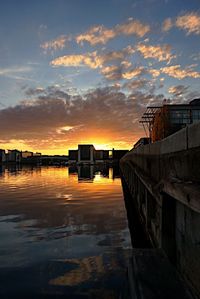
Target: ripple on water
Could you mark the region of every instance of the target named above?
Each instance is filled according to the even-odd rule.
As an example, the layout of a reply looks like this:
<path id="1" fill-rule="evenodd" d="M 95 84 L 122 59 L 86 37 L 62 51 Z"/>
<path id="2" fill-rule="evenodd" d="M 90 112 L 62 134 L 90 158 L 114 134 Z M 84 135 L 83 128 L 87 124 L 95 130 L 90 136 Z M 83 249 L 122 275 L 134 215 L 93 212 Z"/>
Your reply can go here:
<path id="1" fill-rule="evenodd" d="M 27 168 L 10 172 L 8 168 L 0 179 L 0 277 L 3 277 L 3 287 L 0 291 L 8 295 L 19 294 L 23 291 L 27 293 L 48 294 L 64 294 L 71 298 L 79 298 L 80 294 L 86 298 L 118 298 L 125 276 L 127 263 L 131 246 L 127 224 L 120 179 L 115 177 L 114 171 L 105 166 L 99 170 L 93 167 L 88 171 L 71 172 L 70 168 L 63 167 L 57 168 L 53 167 Z M 90 177 L 78 177 L 78 173 L 89 174 Z"/>

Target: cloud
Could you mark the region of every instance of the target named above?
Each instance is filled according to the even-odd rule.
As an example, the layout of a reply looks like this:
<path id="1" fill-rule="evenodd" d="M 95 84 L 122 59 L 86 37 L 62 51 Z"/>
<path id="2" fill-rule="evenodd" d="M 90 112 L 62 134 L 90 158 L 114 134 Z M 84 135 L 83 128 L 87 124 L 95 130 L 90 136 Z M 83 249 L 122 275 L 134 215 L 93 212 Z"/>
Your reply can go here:
<path id="1" fill-rule="evenodd" d="M 111 51 L 107 53 L 99 54 L 98 56 L 102 63 L 103 64 L 110 62 L 116 61 L 117 62 L 123 62 L 123 64 L 127 66 L 128 61 L 124 61 L 127 57 L 133 54 L 134 54 L 135 50 L 134 47 L 133 47 L 129 45 L 121 50 L 115 51 Z"/>
<path id="2" fill-rule="evenodd" d="M 131 35 L 135 35 L 139 37 L 143 37 L 144 35 L 150 31 L 150 26 L 143 23 L 137 20 L 132 20 L 132 19 L 127 21 L 127 22 L 123 24 L 119 24 L 114 27 L 110 29 L 107 28 L 102 25 L 93 27 L 84 33 L 77 36 L 75 41 L 79 44 L 85 42 L 91 43 L 89 44 L 93 46 L 94 46 L 98 44 L 105 44 L 110 40 L 120 35 L 124 35 L 127 36 Z"/>
<path id="3" fill-rule="evenodd" d="M 39 95 L 45 91 L 45 89 L 41 87 L 36 87 L 38 88 L 28 88 L 25 92 L 26 95 L 28 96 L 32 96 Z"/>
<path id="4" fill-rule="evenodd" d="M 97 51 L 90 52 L 82 54 L 71 55 L 67 55 L 59 57 L 51 61 L 51 65 L 56 66 L 64 66 L 69 67 L 74 66 L 72 67 L 84 66 L 84 65 L 89 67 L 93 69 L 100 68 L 105 64 L 111 62 L 121 62 L 129 56 L 135 52 L 134 48 L 130 46 L 126 46 L 128 47 L 121 49 L 123 50 L 115 51 L 111 51 L 106 53 L 98 54 Z M 127 65 L 127 62 L 123 62 L 123 63 Z"/>
<path id="5" fill-rule="evenodd" d="M 195 12 L 191 12 L 181 16 L 177 17 L 176 22 L 177 23 L 175 23 L 177 27 L 186 31 L 187 33 L 187 35 L 192 34 L 200 35 L 200 16 L 199 14 Z"/>
<path id="6" fill-rule="evenodd" d="M 33 97 L 38 96 L 39 99 L 42 99 L 46 97 L 47 95 L 51 100 L 51 98 L 62 99 L 69 99 L 70 97 L 67 92 L 63 91 L 64 90 L 59 89 L 59 87 L 55 85 L 53 85 L 46 88 L 39 87 L 33 88 L 29 88 L 25 89 L 25 95 L 29 97 Z M 31 105 L 30 104 L 34 103 L 34 101 L 29 101 L 29 100 L 27 101 L 22 101 L 23 103 Z"/>
<path id="7" fill-rule="evenodd" d="M 68 55 L 59 57 L 51 61 L 51 65 L 56 66 L 63 66 L 68 67 L 73 66 L 71 67 L 83 66 L 85 65 L 93 69 L 95 69 L 102 66 L 102 61 L 98 59 L 97 52 L 95 51 L 90 53 L 75 55 Z"/>
<path id="8" fill-rule="evenodd" d="M 115 81 L 116 80 L 120 80 L 122 77 L 122 67 L 114 65 L 110 65 L 112 66 L 106 66 L 101 69 L 101 74 L 103 74 L 107 80 L 111 80 Z"/>
<path id="9" fill-rule="evenodd" d="M 158 69 L 149 69 L 148 72 L 155 78 L 159 76 L 160 74 L 160 70 Z"/>
<path id="10" fill-rule="evenodd" d="M 68 55 L 59 57 L 50 62 L 52 66 L 78 67 L 86 66 L 92 69 L 100 69 L 101 74 L 102 74 L 109 80 L 117 80 L 123 77 L 122 74 L 124 70 L 130 68 L 131 62 L 126 59 L 135 52 L 134 47 L 128 46 L 118 51 L 112 51 L 105 53 L 100 54 L 95 51 L 82 54 L 72 55 Z M 111 63 L 115 63 L 118 65 L 108 65 Z"/>
<path id="11" fill-rule="evenodd" d="M 160 69 L 162 73 L 166 74 L 172 77 L 179 79 L 183 79 L 188 77 L 193 78 L 200 78 L 200 73 L 196 71 L 195 72 L 191 66 L 181 70 L 180 65 L 173 65 L 171 66 L 165 67 Z"/>
<path id="12" fill-rule="evenodd" d="M 168 92 L 172 95 L 172 99 L 173 103 L 178 104 L 191 101 L 192 99 L 199 98 L 200 96 L 200 92 L 198 91 L 191 91 L 189 90 L 189 86 L 182 85 L 179 85 L 175 86 L 171 86 L 168 90 Z"/>
<path id="13" fill-rule="evenodd" d="M 200 59 L 200 52 L 196 53 L 195 53 L 190 56 L 190 58 L 194 60 L 195 61 L 199 61 Z"/>
<path id="14" fill-rule="evenodd" d="M 138 137 L 138 134 L 143 134 L 143 132 L 137 123 L 137 121 L 146 105 L 160 102 L 163 97 L 148 93 L 143 93 L 136 90 L 128 94 L 123 93 L 117 87 L 111 86 L 110 87 L 94 89 L 89 91 L 81 96 L 71 96 L 64 93 L 61 99 L 62 90 L 56 90 L 54 97 L 52 90 L 49 95 L 47 89 L 44 96 L 39 96 L 34 99 L 27 99 L 18 105 L 0 110 L 0 126 L 4 128 L 0 133 L 0 140 L 21 140 L 26 144 L 37 150 L 59 148 L 69 147 L 80 142 L 88 142 L 89 139 L 92 143 L 95 139 L 100 139 L 104 142 L 114 142 L 119 143 L 123 140 L 126 144 L 132 145 L 133 139 Z M 56 96 L 60 91 L 60 97 Z"/>
<path id="15" fill-rule="evenodd" d="M 65 46 L 68 41 L 72 39 L 71 38 L 67 36 L 63 35 L 62 35 L 57 38 L 53 40 L 45 42 L 39 46 L 45 51 L 45 53 L 49 50 L 54 51 L 58 50 L 62 50 Z"/>
<path id="16" fill-rule="evenodd" d="M 124 35 L 135 35 L 139 37 L 143 37 L 144 35 L 150 31 L 150 26 L 142 23 L 140 21 L 136 20 L 131 20 L 126 23 L 119 25 L 118 24 L 115 28 L 115 32 L 116 30 L 117 35 L 123 34 Z"/>
<path id="17" fill-rule="evenodd" d="M 162 30 L 163 32 L 167 32 L 173 27 L 173 23 L 171 18 L 166 18 L 168 19 L 165 19 L 162 25 Z"/>
<path id="18" fill-rule="evenodd" d="M 175 55 L 172 55 L 171 52 L 171 46 L 169 45 L 161 45 L 163 46 L 157 45 L 155 46 L 151 45 L 143 44 L 139 44 L 136 46 L 136 50 L 140 52 L 146 60 L 146 58 L 151 58 L 156 59 L 159 61 L 168 61 L 168 64 L 174 57 L 175 59 Z"/>
<path id="19" fill-rule="evenodd" d="M 125 72 L 122 74 L 122 78 L 130 80 L 131 79 L 135 77 L 137 77 L 146 73 L 146 71 L 144 67 L 140 66 L 135 68 L 134 68 Z"/>
<path id="20" fill-rule="evenodd" d="M 84 42 L 88 42 L 89 43 L 93 46 L 99 44 L 106 44 L 109 40 L 114 38 L 116 35 L 113 29 L 108 29 L 102 25 L 101 26 L 97 26 L 93 27 L 84 33 L 77 36 L 76 38 L 76 42 L 79 44 Z"/>
<path id="21" fill-rule="evenodd" d="M 20 73 L 24 73 L 32 71 L 32 67 L 28 66 L 11 66 L 13 67 L 5 68 L 0 68 L 0 75 L 4 76 L 8 75 L 12 75 Z"/>
<path id="22" fill-rule="evenodd" d="M 31 72 L 33 69 L 30 65 L 28 66 L 13 66 L 6 68 L 0 68 L 0 76 L 2 76 L 13 79 L 18 80 L 28 81 L 32 81 L 35 82 L 35 80 L 27 77 L 27 74 L 26 76 L 22 76 L 25 75 L 27 73 Z"/>
<path id="23" fill-rule="evenodd" d="M 190 87 L 182 85 L 178 85 L 176 86 L 171 86 L 168 90 L 169 93 L 177 97 L 185 95 L 188 91 L 188 88 Z"/>
<path id="24" fill-rule="evenodd" d="M 149 86 L 151 82 L 149 80 L 142 78 L 139 79 L 130 81 L 130 82 L 125 83 L 123 87 L 126 88 L 128 88 L 130 90 L 137 90 L 144 89 L 148 87 L 149 87 Z"/>

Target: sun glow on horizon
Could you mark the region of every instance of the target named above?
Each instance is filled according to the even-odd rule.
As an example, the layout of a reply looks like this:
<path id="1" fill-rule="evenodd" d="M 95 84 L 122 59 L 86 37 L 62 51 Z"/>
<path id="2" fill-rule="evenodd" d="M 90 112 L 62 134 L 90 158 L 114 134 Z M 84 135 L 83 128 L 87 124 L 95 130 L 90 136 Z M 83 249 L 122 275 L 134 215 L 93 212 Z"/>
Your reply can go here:
<path id="1" fill-rule="evenodd" d="M 39 144 L 35 144 L 34 146 L 31 146 L 23 141 L 13 140 L 8 141 L 10 142 L 4 143 L 0 143 L 0 148 L 5 150 L 9 150 L 16 149 L 20 151 L 26 151 L 39 152 L 43 154 L 44 155 L 68 155 L 68 151 L 72 149 L 73 150 L 74 150 L 78 149 L 78 145 L 81 144 L 92 144 L 96 150 L 112 150 L 113 148 L 118 150 L 123 149 L 131 150 L 132 146 L 133 143 L 112 141 L 108 142 L 103 142 L 95 140 L 89 139 L 90 140 L 79 141 L 70 144 L 65 141 L 64 140 L 62 145 L 59 144 L 56 148 L 56 144 L 53 144 L 49 142 L 49 148 L 47 145 L 44 147 Z"/>

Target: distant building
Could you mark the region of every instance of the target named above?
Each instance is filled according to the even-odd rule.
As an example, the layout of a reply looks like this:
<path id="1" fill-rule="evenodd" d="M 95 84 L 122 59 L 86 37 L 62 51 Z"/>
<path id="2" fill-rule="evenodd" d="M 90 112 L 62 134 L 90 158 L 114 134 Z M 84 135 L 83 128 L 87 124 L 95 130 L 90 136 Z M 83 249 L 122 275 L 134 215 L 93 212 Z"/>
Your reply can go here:
<path id="1" fill-rule="evenodd" d="M 69 158 L 68 162 L 72 164 L 75 163 L 91 164 L 96 163 L 102 163 L 106 161 L 111 161 L 115 160 L 115 162 L 120 160 L 122 156 L 128 152 L 128 150 L 112 150 L 112 153 L 111 157 L 109 154 L 111 151 L 109 150 L 96 150 L 92 144 L 81 144 L 83 145 L 78 145 L 78 150 L 69 150 Z"/>
<path id="2" fill-rule="evenodd" d="M 33 157 L 41 157 L 43 155 L 41 153 L 37 152 L 35 153 L 33 153 Z"/>
<path id="3" fill-rule="evenodd" d="M 33 156 L 33 152 L 27 151 L 22 151 L 22 158 L 29 158 Z"/>
<path id="4" fill-rule="evenodd" d="M 140 122 L 147 126 L 149 132 L 149 136 L 152 142 L 160 140 L 172 134 L 186 126 L 195 122 L 200 121 L 200 99 L 194 99 L 188 104 L 165 104 L 160 107 L 147 107 L 147 109 L 143 115 Z"/>
<path id="5" fill-rule="evenodd" d="M 16 150 L 8 150 L 7 159 L 8 162 L 14 162 L 16 163 L 21 162 L 22 156 L 22 155 L 21 151 L 19 151 L 15 149 Z"/>
<path id="6" fill-rule="evenodd" d="M 98 162 L 104 162 L 105 160 L 109 160 L 109 150 L 95 150 L 94 157 L 95 157 L 95 161 Z"/>
<path id="7" fill-rule="evenodd" d="M 90 144 L 85 144 L 87 145 L 78 145 L 78 163 L 94 163 L 94 154 L 95 150 L 94 146 Z"/>
<path id="8" fill-rule="evenodd" d="M 150 138 L 146 137 L 144 137 L 140 138 L 134 145 L 134 148 L 136 148 L 140 146 L 145 145 L 150 143 Z"/>
<path id="9" fill-rule="evenodd" d="M 78 150 L 69 150 L 69 163 L 76 163 L 78 160 Z"/>
<path id="10" fill-rule="evenodd" d="M 0 163 L 2 163 L 6 162 L 6 155 L 5 151 L 6 150 L 0 149 Z"/>

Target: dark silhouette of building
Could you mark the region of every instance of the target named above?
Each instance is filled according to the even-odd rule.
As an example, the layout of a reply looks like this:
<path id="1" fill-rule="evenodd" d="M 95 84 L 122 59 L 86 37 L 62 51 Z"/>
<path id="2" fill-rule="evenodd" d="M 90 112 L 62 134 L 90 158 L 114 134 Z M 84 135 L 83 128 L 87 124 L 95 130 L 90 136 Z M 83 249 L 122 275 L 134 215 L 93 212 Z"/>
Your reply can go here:
<path id="1" fill-rule="evenodd" d="M 1 149 L 0 150 L 0 163 L 6 162 L 6 155 L 5 150 Z"/>
<path id="2" fill-rule="evenodd" d="M 16 150 L 8 150 L 7 157 L 7 161 L 10 162 L 14 162 L 16 163 L 21 162 L 22 156 L 22 155 L 21 151 L 14 149 Z"/>
<path id="3" fill-rule="evenodd" d="M 106 160 L 109 160 L 109 150 L 95 150 L 94 157 L 95 157 L 95 161 L 97 162 L 99 162 L 97 161 L 102 162 Z"/>
<path id="4" fill-rule="evenodd" d="M 128 151 L 129 150 L 115 150 L 113 147 L 112 154 L 112 158 L 113 162 L 119 161 Z"/>
<path id="5" fill-rule="evenodd" d="M 69 150 L 69 163 L 76 163 L 78 160 L 78 150 Z"/>
<path id="6" fill-rule="evenodd" d="M 110 157 L 109 154 L 110 150 L 96 150 L 92 144 L 81 144 L 83 145 L 78 145 L 78 150 L 69 150 L 69 164 L 77 163 L 82 164 L 92 164 L 97 163 L 112 162 L 116 162 L 120 160 L 122 156 L 126 154 L 129 150 L 117 150 L 113 149 L 112 151 L 112 155 Z"/>

